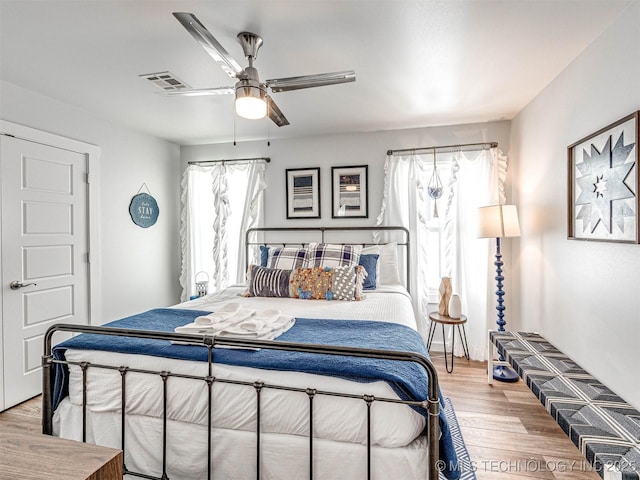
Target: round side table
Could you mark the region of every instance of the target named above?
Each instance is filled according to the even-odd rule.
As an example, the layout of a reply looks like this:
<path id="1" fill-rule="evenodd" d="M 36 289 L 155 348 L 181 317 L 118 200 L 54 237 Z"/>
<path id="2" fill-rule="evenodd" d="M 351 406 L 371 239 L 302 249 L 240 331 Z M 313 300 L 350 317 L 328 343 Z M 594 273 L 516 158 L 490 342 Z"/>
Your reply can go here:
<path id="1" fill-rule="evenodd" d="M 446 315 L 441 315 L 438 311 L 429 313 L 429 317 L 430 323 L 428 336 L 427 349 L 430 350 L 437 324 L 440 324 L 442 328 L 442 332 L 445 361 L 445 366 L 448 373 L 452 373 L 453 369 L 454 360 L 455 332 L 456 328 L 461 339 L 465 357 L 468 361 L 470 358 L 466 336 L 465 325 L 467 318 L 465 315 L 461 315 L 460 318 L 452 318 Z M 451 366 L 450 369 L 447 354 L 445 331 L 445 325 L 452 325 L 451 356 Z"/>

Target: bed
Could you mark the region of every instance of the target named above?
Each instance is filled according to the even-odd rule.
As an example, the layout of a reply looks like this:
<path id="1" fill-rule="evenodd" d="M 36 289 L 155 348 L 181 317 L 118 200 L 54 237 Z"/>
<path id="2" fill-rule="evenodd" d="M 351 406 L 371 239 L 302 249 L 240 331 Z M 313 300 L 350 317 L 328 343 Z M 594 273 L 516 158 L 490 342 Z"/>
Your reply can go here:
<path id="1" fill-rule="evenodd" d="M 360 293 L 360 301 L 307 300 L 300 289 L 300 298 L 245 296 L 248 286 L 237 286 L 165 309 L 155 309 L 98 327 L 57 324 L 46 333 L 43 363 L 43 432 L 124 450 L 126 478 L 182 479 L 373 478 L 437 478 L 440 470 L 454 480 L 459 474 L 451 438 L 440 406 L 437 376 L 416 327 L 410 296 L 405 286 L 391 283 Z M 409 241 L 406 229 L 392 227 L 316 228 L 251 229 L 245 240 L 247 258 L 264 263 L 261 253 L 298 244 L 306 252 L 312 245 L 343 244 L 327 235 L 344 235 L 352 245 L 360 234 L 361 248 L 375 247 L 372 238 L 399 234 L 404 240 L 384 244 L 400 251 L 404 266 L 397 275 L 409 279 Z M 277 311 L 296 318 L 294 326 L 276 340 L 177 333 L 173 330 L 201 315 L 222 310 L 231 303 L 256 311 Z M 55 332 L 83 333 L 53 348 Z"/>

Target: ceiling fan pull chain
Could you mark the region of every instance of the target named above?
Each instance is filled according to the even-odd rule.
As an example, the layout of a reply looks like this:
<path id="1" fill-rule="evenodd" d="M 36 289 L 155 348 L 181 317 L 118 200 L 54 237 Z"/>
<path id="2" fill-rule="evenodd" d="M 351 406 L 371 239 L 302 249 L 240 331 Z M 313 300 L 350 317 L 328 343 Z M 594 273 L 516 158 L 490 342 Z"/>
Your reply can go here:
<path id="1" fill-rule="evenodd" d="M 266 122 L 267 128 L 267 146 L 270 147 L 270 122 Z M 271 110 L 271 102 L 267 102 L 267 117 L 270 118 Z"/>
<path id="2" fill-rule="evenodd" d="M 233 145 L 236 146 L 236 115 L 234 110 L 233 115 L 234 132 L 233 137 Z"/>

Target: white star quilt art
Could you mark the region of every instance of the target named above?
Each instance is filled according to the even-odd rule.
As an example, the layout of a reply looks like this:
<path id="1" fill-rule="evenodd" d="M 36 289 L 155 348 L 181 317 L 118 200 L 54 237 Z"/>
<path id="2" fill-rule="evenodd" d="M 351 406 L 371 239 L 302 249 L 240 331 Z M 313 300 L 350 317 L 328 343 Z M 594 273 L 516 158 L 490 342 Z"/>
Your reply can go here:
<path id="1" fill-rule="evenodd" d="M 640 112 L 637 112 L 569 147 L 569 178 L 570 208 L 569 237 L 575 239 L 613 241 L 638 243 L 638 150 L 637 146 L 638 118 Z"/>

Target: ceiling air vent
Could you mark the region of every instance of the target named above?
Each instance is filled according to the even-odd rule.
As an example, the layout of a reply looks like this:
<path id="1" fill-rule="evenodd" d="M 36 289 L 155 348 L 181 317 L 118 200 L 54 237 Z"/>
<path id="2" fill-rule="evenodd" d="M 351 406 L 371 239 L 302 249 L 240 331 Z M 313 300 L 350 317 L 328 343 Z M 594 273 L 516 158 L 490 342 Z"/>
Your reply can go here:
<path id="1" fill-rule="evenodd" d="M 165 91 L 177 91 L 190 88 L 191 87 L 175 77 L 171 72 L 166 71 L 164 72 L 152 73 L 139 75 L 140 77 L 145 78 L 153 83 L 160 88 Z"/>

